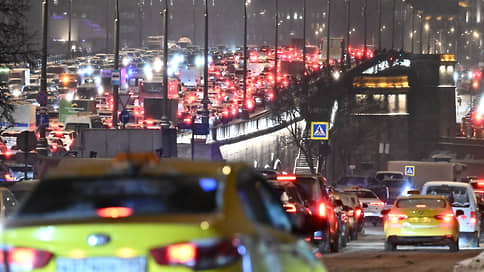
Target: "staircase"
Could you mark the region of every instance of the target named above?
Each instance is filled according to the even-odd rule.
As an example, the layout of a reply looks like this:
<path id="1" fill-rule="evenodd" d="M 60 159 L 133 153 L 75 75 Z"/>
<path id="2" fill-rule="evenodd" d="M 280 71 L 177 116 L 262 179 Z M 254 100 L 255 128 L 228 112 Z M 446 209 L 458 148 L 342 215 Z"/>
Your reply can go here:
<path id="1" fill-rule="evenodd" d="M 308 162 L 307 164 L 306 155 L 302 151 L 300 147 L 298 153 L 298 154 L 295 160 L 294 168 L 293 173 L 296 174 L 301 174 L 305 175 L 305 174 L 309 175 L 312 174 Z M 316 170 L 319 169 L 319 160 L 318 156 L 314 156 L 313 158 L 314 166 Z"/>

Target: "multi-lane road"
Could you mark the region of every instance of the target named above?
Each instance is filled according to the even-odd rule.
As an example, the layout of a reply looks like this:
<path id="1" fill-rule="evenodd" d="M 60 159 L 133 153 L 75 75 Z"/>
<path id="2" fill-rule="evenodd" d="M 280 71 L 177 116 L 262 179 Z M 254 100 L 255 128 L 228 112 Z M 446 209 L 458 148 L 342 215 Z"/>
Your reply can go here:
<path id="1" fill-rule="evenodd" d="M 367 225 L 363 234 L 359 235 L 359 240 L 352 241 L 341 252 L 327 255 L 323 257 L 324 262 L 328 269 L 328 271 L 335 272 L 349 271 L 354 272 L 372 271 L 373 272 L 399 272 L 408 271 L 412 272 L 433 271 L 439 272 L 454 271 L 454 265 L 460 261 L 478 255 L 484 248 L 484 239 L 481 239 L 481 248 L 470 248 L 465 245 L 461 245 L 461 250 L 456 253 L 449 252 L 447 247 L 425 247 L 399 246 L 397 252 L 385 252 L 383 247 L 384 237 L 382 227 L 375 227 Z"/>

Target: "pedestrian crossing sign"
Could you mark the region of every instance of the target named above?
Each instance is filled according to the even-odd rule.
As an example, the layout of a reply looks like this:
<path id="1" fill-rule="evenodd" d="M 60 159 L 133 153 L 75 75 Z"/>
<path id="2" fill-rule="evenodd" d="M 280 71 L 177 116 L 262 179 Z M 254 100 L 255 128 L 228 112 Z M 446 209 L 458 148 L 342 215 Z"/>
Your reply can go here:
<path id="1" fill-rule="evenodd" d="M 407 166 L 409 165 L 405 166 L 405 175 L 408 176 L 415 176 L 415 166 Z"/>
<path id="2" fill-rule="evenodd" d="M 329 139 L 329 135 L 328 130 L 329 126 L 328 122 L 311 122 L 311 139 L 316 140 L 327 140 Z"/>

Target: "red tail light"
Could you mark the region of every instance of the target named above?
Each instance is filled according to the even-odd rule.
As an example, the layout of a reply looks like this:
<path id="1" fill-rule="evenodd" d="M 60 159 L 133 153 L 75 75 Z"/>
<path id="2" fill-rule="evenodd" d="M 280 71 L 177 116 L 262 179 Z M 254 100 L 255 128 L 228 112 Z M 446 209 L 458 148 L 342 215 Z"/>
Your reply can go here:
<path id="1" fill-rule="evenodd" d="M 355 213 L 354 210 L 349 210 L 347 213 L 347 215 L 351 217 L 354 216 Z"/>
<path id="2" fill-rule="evenodd" d="M 389 214 L 388 216 L 391 222 L 393 223 L 397 223 L 401 220 L 404 220 L 408 218 L 408 216 L 406 215 L 393 214 Z"/>
<path id="3" fill-rule="evenodd" d="M 118 218 L 129 217 L 133 212 L 131 208 L 125 207 L 108 207 L 106 208 L 102 208 L 97 210 L 97 214 L 99 217 L 108 218 L 114 218 L 112 219 Z"/>
<path id="4" fill-rule="evenodd" d="M 290 203 L 285 203 L 284 205 L 283 203 L 283 207 L 284 207 L 286 212 L 289 213 L 295 213 L 296 211 L 296 206 L 294 204 Z"/>
<path id="5" fill-rule="evenodd" d="M 320 205 L 319 203 L 318 209 L 318 213 L 320 217 L 326 217 L 326 210 L 325 203 L 321 203 Z"/>
<path id="6" fill-rule="evenodd" d="M 176 265 L 180 265 L 188 267 L 195 270 L 200 270 L 213 269 L 225 266 L 237 261 L 240 256 L 238 249 L 239 244 L 238 240 L 223 239 L 225 240 L 213 240 L 185 243 L 175 244 L 164 247 L 151 249 L 150 252 L 157 264 L 165 266 Z"/>
<path id="7" fill-rule="evenodd" d="M 477 223 L 476 212 L 472 211 L 471 212 L 470 217 L 470 221 L 468 221 L 472 224 L 476 224 Z"/>
<path id="8" fill-rule="evenodd" d="M 433 217 L 437 219 L 439 220 L 442 220 L 447 223 L 452 221 L 454 217 L 454 214 L 452 213 L 448 213 L 450 214 L 437 215 Z"/>
<path id="9" fill-rule="evenodd" d="M 277 176 L 276 179 L 278 181 L 294 181 L 296 180 L 296 176 Z"/>
<path id="10" fill-rule="evenodd" d="M 182 264 L 189 263 L 194 261 L 196 257 L 196 246 L 192 244 L 188 243 L 184 244 L 180 244 L 168 246 L 166 249 L 167 259 L 168 259 L 170 263 L 175 263 Z"/>
<path id="11" fill-rule="evenodd" d="M 52 253 L 45 251 L 29 248 L 12 248 L 7 251 L 7 261 L 9 268 L 10 266 L 10 271 L 18 271 L 36 269 L 43 268 L 48 264 L 52 257 Z"/>
<path id="12" fill-rule="evenodd" d="M 356 217 L 360 217 L 362 212 L 362 210 L 358 208 L 358 209 L 355 210 L 355 215 Z"/>

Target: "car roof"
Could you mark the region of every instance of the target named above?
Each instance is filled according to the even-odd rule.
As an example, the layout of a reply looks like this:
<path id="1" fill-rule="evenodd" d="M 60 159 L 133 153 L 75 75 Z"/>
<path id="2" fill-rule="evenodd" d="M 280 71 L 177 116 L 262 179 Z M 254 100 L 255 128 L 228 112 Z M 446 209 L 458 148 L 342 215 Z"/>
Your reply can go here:
<path id="1" fill-rule="evenodd" d="M 424 199 L 422 198 L 429 199 L 443 199 L 447 200 L 447 198 L 445 196 L 441 195 L 422 195 L 418 194 L 420 195 L 401 196 L 397 198 L 397 200 L 404 199 Z"/>
<path id="2" fill-rule="evenodd" d="M 429 181 L 425 183 L 424 186 L 433 185 L 445 185 L 449 186 L 466 187 L 471 187 L 471 185 L 467 183 L 462 182 L 446 181 Z"/>

